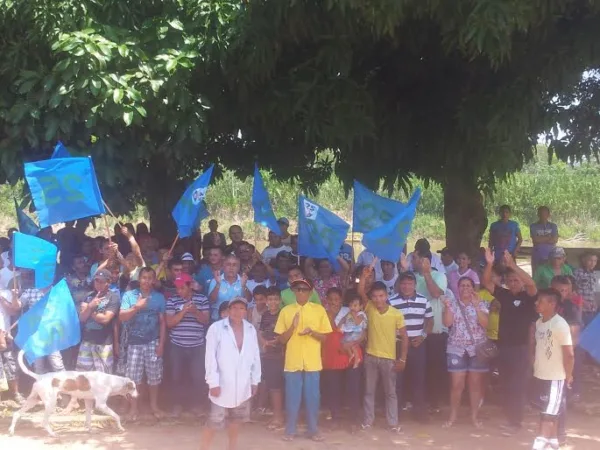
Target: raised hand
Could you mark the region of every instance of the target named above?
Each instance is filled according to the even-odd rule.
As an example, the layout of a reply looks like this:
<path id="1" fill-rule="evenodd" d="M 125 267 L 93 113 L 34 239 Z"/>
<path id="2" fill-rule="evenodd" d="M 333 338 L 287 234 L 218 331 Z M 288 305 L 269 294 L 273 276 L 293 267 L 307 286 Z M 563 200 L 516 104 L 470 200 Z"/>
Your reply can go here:
<path id="1" fill-rule="evenodd" d="M 215 271 L 213 271 L 213 276 L 216 283 L 219 284 L 223 281 L 222 280 L 221 272 L 217 270 Z"/>
<path id="2" fill-rule="evenodd" d="M 507 267 L 514 267 L 516 264 L 512 256 L 508 251 L 509 250 L 505 250 L 503 256 L 504 262 Z"/>
<path id="3" fill-rule="evenodd" d="M 485 256 L 485 260 L 488 265 L 492 265 L 494 262 L 494 254 L 493 254 L 491 249 L 486 247 L 484 255 Z"/>
<path id="4" fill-rule="evenodd" d="M 427 258 L 423 257 L 425 258 L 422 258 L 421 268 L 424 274 L 425 273 L 430 273 L 432 270 L 431 265 L 431 261 Z"/>

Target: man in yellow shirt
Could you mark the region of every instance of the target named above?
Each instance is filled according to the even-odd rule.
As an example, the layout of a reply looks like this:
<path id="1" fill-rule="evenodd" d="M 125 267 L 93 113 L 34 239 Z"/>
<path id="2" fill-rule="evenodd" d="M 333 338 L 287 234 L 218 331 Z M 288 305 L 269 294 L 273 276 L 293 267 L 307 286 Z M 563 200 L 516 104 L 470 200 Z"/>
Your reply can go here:
<path id="1" fill-rule="evenodd" d="M 388 304 L 387 288 L 383 282 L 375 282 L 369 292 L 369 300 L 366 304 L 365 310 L 368 320 L 366 356 L 364 362 L 366 378 L 366 384 L 364 402 L 364 420 L 362 428 L 367 429 L 372 427 L 375 417 L 375 396 L 379 379 L 383 384 L 386 406 L 386 418 L 390 431 L 398 433 L 401 429 L 398 423 L 398 405 L 396 391 L 396 372 L 403 371 L 405 367 L 408 350 L 408 340 L 403 313 Z M 396 341 L 397 335 L 401 340 L 401 353 L 397 360 Z"/>
<path id="2" fill-rule="evenodd" d="M 295 438 L 298 415 L 302 399 L 304 398 L 308 435 L 312 440 L 320 441 L 324 438 L 319 434 L 317 426 L 320 402 L 320 373 L 322 369 L 321 352 L 321 345 L 327 334 L 332 332 L 331 325 L 325 309 L 321 305 L 309 302 L 309 298 L 313 289 L 311 282 L 305 279 L 300 279 L 292 282 L 290 287 L 296 298 L 296 302 L 285 306 L 280 312 L 274 331 L 279 337 L 279 341 L 286 346 L 284 371 L 286 399 L 286 427 L 284 439 L 290 441 Z"/>

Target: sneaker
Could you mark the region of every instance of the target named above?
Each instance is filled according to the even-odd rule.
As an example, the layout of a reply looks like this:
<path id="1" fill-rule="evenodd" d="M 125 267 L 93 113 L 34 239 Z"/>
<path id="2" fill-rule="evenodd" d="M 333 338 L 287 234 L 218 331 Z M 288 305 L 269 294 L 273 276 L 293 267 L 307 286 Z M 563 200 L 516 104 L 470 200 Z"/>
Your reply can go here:
<path id="1" fill-rule="evenodd" d="M 361 424 L 361 430 L 363 431 L 367 431 L 371 429 L 372 429 L 372 425 L 366 424 Z"/>

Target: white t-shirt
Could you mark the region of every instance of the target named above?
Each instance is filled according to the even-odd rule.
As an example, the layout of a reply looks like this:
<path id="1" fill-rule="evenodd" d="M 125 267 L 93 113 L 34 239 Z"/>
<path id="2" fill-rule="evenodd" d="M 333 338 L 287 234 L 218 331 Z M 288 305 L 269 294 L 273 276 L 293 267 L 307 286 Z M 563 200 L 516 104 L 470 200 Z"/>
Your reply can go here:
<path id="1" fill-rule="evenodd" d="M 10 329 L 10 315 L 2 301 L 0 303 L 0 330 L 7 331 Z M 7 289 L 0 289 L 0 297 L 3 297 L 11 303 L 13 302 L 13 297 L 11 291 Z"/>
<path id="2" fill-rule="evenodd" d="M 0 270 L 0 289 L 5 289 L 9 288 L 8 284 L 10 283 L 13 278 L 14 274 L 14 272 L 6 267 L 6 266 L 1 269 Z"/>
<path id="3" fill-rule="evenodd" d="M 572 345 L 572 341 L 570 329 L 568 323 L 559 315 L 557 314 L 549 320 L 544 323 L 541 318 L 537 320 L 535 336 L 536 342 L 534 368 L 534 377 L 543 380 L 566 380 L 566 373 L 564 368 L 562 347 Z"/>
<path id="4" fill-rule="evenodd" d="M 262 257 L 265 263 L 269 264 L 268 263 L 277 256 L 277 254 L 283 251 L 290 252 L 291 254 L 291 247 L 284 245 L 281 246 L 277 248 L 275 248 L 269 246 L 264 249 L 262 253 Z"/>
<path id="5" fill-rule="evenodd" d="M 392 296 L 396 294 L 395 289 L 395 285 L 398 278 L 398 274 L 397 273 L 391 278 L 393 279 L 387 280 L 383 279 L 383 277 L 379 280 L 376 281 L 380 281 L 386 285 L 388 297 Z"/>
<path id="6" fill-rule="evenodd" d="M 247 280 L 246 286 L 248 290 L 252 293 L 257 286 L 261 285 L 267 288 L 271 286 L 270 280 L 268 278 L 260 282 L 258 282 L 254 280 L 250 279 Z"/>
<path id="7" fill-rule="evenodd" d="M 458 268 L 458 264 L 454 261 L 452 261 L 452 263 L 446 266 L 444 266 L 445 268 L 446 273 L 448 274 L 454 271 L 457 271 L 459 267 Z"/>

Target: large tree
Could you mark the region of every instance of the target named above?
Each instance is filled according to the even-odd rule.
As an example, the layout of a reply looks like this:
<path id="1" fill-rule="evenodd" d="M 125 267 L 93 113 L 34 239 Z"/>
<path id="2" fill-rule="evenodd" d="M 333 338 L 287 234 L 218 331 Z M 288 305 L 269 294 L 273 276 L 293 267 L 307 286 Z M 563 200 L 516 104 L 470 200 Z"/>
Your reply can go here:
<path id="1" fill-rule="evenodd" d="M 294 177 L 307 186 L 316 184 L 334 170 L 348 185 L 354 177 L 375 188 L 382 179 L 387 187 L 405 183 L 411 173 L 444 185 L 448 245 L 474 251 L 487 225 L 480 192 L 493 188 L 495 181 L 519 169 L 537 140 L 556 121 L 556 99 L 573 92 L 585 70 L 600 66 L 598 51 L 594 45 L 600 36 L 600 16 L 596 2 L 581 0 L 459 0 L 444 3 L 436 0 L 298 0 L 294 1 L 154 0 L 97 2 L 93 0 L 0 0 L 0 83 L 0 169 L 11 182 L 22 175 L 21 160 L 47 156 L 57 138 L 94 155 L 104 194 L 121 213 L 140 200 L 148 205 L 152 226 L 161 233 L 173 230 L 167 214 L 181 192 L 182 181 L 211 161 L 247 175 L 256 160 L 282 178 Z M 324 149 L 331 149 L 332 161 L 318 157 Z"/>

